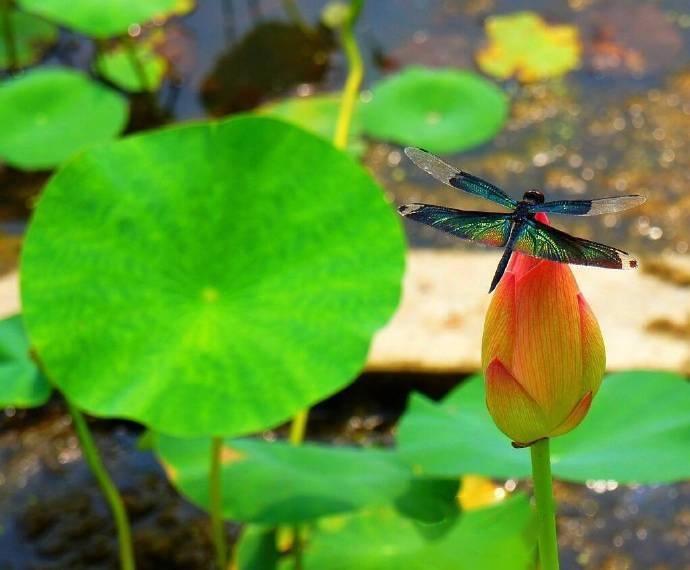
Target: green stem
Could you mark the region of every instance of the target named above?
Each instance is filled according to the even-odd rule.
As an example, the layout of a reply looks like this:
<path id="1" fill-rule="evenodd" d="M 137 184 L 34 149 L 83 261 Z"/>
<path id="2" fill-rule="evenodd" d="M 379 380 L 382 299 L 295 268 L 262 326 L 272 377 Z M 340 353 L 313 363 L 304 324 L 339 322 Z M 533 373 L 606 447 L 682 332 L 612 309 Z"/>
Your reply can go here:
<path id="1" fill-rule="evenodd" d="M 121 570 L 134 570 L 135 566 L 130 526 L 121 496 L 107 472 L 103 464 L 84 416 L 74 405 L 67 401 L 68 410 L 71 416 L 82 450 L 85 459 L 97 481 L 109 504 L 116 526 L 119 544 L 120 566 Z"/>
<path id="2" fill-rule="evenodd" d="M 218 570 L 225 570 L 227 558 L 227 547 L 225 537 L 222 507 L 222 490 L 221 471 L 223 440 L 217 436 L 212 439 L 211 458 L 211 466 L 209 476 L 209 488 L 210 510 L 212 530 L 212 536 L 216 557 L 216 561 Z"/>
<path id="3" fill-rule="evenodd" d="M 289 440 L 292 445 L 298 446 L 303 442 L 306 431 L 307 422 L 308 420 L 309 410 L 308 408 L 299 412 L 293 417 L 290 428 L 289 436 Z M 300 525 L 296 525 L 291 529 L 292 537 L 292 551 L 294 559 L 294 570 L 302 570 L 303 566 L 303 542 L 301 529 Z"/>
<path id="4" fill-rule="evenodd" d="M 8 68 L 10 72 L 18 71 L 19 66 L 16 41 L 16 37 L 12 20 L 12 4 L 11 0 L 0 0 L 0 8 L 2 11 L 2 19 L 3 35 L 6 46 L 8 61 Z"/>
<path id="5" fill-rule="evenodd" d="M 540 570 L 559 570 L 558 549 L 555 514 L 555 505 L 553 495 L 549 443 L 549 439 L 545 438 L 536 442 L 530 447 L 531 455 L 534 490 L 538 523 L 538 539 L 540 559 Z"/>
<path id="6" fill-rule="evenodd" d="M 335 130 L 334 145 L 341 150 L 346 148 L 353 115 L 364 74 L 364 69 L 361 55 L 354 32 L 354 28 L 365 0 L 351 0 L 350 11 L 347 20 L 341 29 L 341 38 L 348 62 L 349 70 L 342 96 L 340 110 Z"/>
<path id="7" fill-rule="evenodd" d="M 290 428 L 289 437 L 290 444 L 297 445 L 302 443 L 305 435 L 309 412 L 308 408 L 299 412 L 293 417 Z"/>
<path id="8" fill-rule="evenodd" d="M 354 33 L 354 27 L 365 0 L 351 0 L 349 16 L 340 31 L 349 67 L 348 74 L 343 92 L 339 113 L 334 136 L 334 145 L 340 149 L 345 149 L 348 141 L 352 118 L 364 72 L 362 59 Z M 304 439 L 308 418 L 309 408 L 295 415 L 290 426 L 289 441 L 294 445 L 300 445 Z M 292 550 L 294 557 L 294 570 L 302 570 L 303 564 L 303 542 L 299 525 L 295 525 L 292 529 Z"/>

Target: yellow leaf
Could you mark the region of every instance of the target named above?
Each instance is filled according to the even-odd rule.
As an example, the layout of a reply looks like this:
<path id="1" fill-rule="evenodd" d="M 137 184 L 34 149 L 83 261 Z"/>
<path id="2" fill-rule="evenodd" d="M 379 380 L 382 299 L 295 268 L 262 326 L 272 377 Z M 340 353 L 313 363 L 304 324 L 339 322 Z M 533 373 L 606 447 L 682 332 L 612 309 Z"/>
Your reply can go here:
<path id="1" fill-rule="evenodd" d="M 458 496 L 459 503 L 464 510 L 470 510 L 477 509 L 495 504 L 503 500 L 508 495 L 503 487 L 498 486 L 489 479 L 475 475 L 466 475 L 462 477 L 461 491 Z"/>
<path id="2" fill-rule="evenodd" d="M 500 79 L 506 79 L 514 75 L 522 82 L 532 82 L 562 75 L 580 66 L 582 48 L 577 28 L 569 25 L 548 25 L 538 14 L 531 12 L 518 12 L 512 14 L 488 17 L 485 26 L 489 44 L 477 53 L 477 62 L 482 71 Z"/>
<path id="3" fill-rule="evenodd" d="M 221 452 L 221 462 L 224 466 L 234 462 L 244 460 L 246 456 L 245 454 L 238 451 L 237 450 L 226 445 L 223 445 Z"/>
<path id="4" fill-rule="evenodd" d="M 177 469 L 168 463 L 164 461 L 160 462 L 169 480 L 174 483 L 178 480 L 179 473 L 178 473 Z"/>

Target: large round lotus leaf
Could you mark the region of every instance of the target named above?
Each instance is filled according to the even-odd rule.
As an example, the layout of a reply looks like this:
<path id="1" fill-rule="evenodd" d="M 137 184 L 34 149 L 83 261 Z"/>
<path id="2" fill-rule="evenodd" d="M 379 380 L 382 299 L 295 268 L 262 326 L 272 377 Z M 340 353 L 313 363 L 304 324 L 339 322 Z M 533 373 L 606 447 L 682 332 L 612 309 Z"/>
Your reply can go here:
<path id="1" fill-rule="evenodd" d="M 464 513 L 451 524 L 440 525 L 442 529 L 419 524 L 402 516 L 390 507 L 371 508 L 359 513 L 329 517 L 319 520 L 310 532 L 304 551 L 301 567 L 305 570 L 500 570 L 533 570 L 536 543 L 533 518 L 528 499 L 524 496 L 517 496 L 494 506 Z M 294 557 L 286 558 L 284 563 L 275 566 L 275 539 L 271 530 L 250 526 L 246 535 L 242 536 L 238 548 L 239 568 L 249 570 L 254 568 L 294 570 Z"/>
<path id="2" fill-rule="evenodd" d="M 146 22 L 154 18 L 165 16 L 175 11 L 178 5 L 178 0 L 18 0 L 18 4 L 24 9 L 75 30 L 94 37 L 103 38 L 120 35 L 127 33 L 129 26 L 133 24 Z"/>
<path id="3" fill-rule="evenodd" d="M 360 116 L 363 131 L 373 137 L 405 145 L 419 146 L 437 153 L 448 153 L 469 149 L 492 139 L 502 128 L 507 116 L 507 99 L 500 89 L 478 75 L 468 71 L 446 70 L 433 70 L 420 67 L 411 67 L 386 79 L 373 87 L 371 100 L 361 105 Z"/>
<path id="4" fill-rule="evenodd" d="M 348 384 L 363 367 L 372 335 L 386 322 L 397 305 L 404 260 L 404 243 L 400 225 L 377 183 L 354 161 L 319 138 L 293 126 L 269 118 L 241 117 L 221 123 L 205 123 L 146 134 L 95 148 L 65 166 L 48 184 L 30 223 L 22 256 L 22 297 L 28 331 L 48 371 L 75 404 L 95 415 L 128 417 L 173 435 L 237 435 L 271 427 Z"/>
<path id="5" fill-rule="evenodd" d="M 14 407 L 25 408 L 38 406 L 46 402 L 50 396 L 52 390 L 50 385 L 33 360 L 30 355 L 30 348 L 21 317 L 17 315 L 0 321 L 0 407 Z"/>
<path id="6" fill-rule="evenodd" d="M 14 35 L 14 44 L 16 60 L 15 64 L 22 67 L 32 64 L 38 61 L 46 50 L 58 40 L 58 30 L 56 26 L 35 16 L 11 9 L 8 14 Z M 0 42 L 0 69 L 7 69 L 14 62 L 10 62 L 10 51 L 7 46 L 6 37 L 1 37 Z"/>
<path id="7" fill-rule="evenodd" d="M 333 140 L 341 104 L 341 97 L 337 95 L 322 95 L 311 97 L 296 97 L 269 104 L 259 108 L 258 113 L 271 116 L 285 120 L 323 137 L 329 141 Z M 361 128 L 356 112 L 350 127 L 348 149 L 354 156 L 360 156 L 365 151 L 365 144 L 361 138 Z"/>
<path id="8" fill-rule="evenodd" d="M 121 95 L 88 79 L 85 75 L 72 70 L 56 68 L 46 68 L 33 70 L 0 85 L 0 161 L 25 169 L 47 169 L 57 165 L 86 147 L 112 139 L 124 128 L 128 114 L 127 102 Z"/>
<path id="9" fill-rule="evenodd" d="M 357 510 L 368 505 L 390 502 L 402 495 L 410 484 L 411 470 L 390 451 L 367 450 L 339 447 L 327 447 L 309 444 L 294 446 L 284 442 L 271 443 L 261 440 L 235 440 L 226 442 L 222 450 L 223 509 L 226 519 L 267 524 L 294 523 L 342 512 Z M 207 509 L 211 439 L 185 439 L 160 436 L 156 438 L 156 449 L 173 484 L 197 505 Z M 276 474 L 280 474 L 280 484 L 276 485 Z"/>
<path id="10" fill-rule="evenodd" d="M 589 479 L 611 479 L 626 483 L 648 483 L 677 481 L 690 478 L 690 465 L 685 457 L 690 446 L 690 386 L 683 377 L 669 373 L 640 371 L 616 374 L 606 378 L 593 401 L 591 410 L 580 426 L 567 434 L 553 439 L 551 447 L 554 476 L 571 481 L 585 481 Z M 474 379 L 455 390 L 439 405 L 419 396 L 414 396 L 399 428 L 400 454 L 421 473 L 438 477 L 468 472 L 497 477 L 521 477 L 530 475 L 529 450 L 513 449 L 509 440 L 494 425 L 486 408 L 483 381 Z"/>
<path id="11" fill-rule="evenodd" d="M 167 61 L 156 52 L 152 43 L 136 43 L 132 54 L 123 43 L 113 49 L 98 56 L 95 64 L 97 72 L 123 90 L 131 92 L 156 91 L 160 86 L 165 76 L 167 68 Z"/>

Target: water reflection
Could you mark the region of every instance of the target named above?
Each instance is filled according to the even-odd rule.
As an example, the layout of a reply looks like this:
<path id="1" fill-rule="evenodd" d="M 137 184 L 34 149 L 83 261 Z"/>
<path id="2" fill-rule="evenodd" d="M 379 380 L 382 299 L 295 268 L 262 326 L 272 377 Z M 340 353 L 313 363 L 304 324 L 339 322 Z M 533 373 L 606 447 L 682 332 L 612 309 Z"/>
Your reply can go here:
<path id="1" fill-rule="evenodd" d="M 240 41 L 219 58 L 211 72 L 202 84 L 201 95 L 207 111 L 215 116 L 252 109 L 268 99 L 288 94 L 303 83 L 320 83 L 329 67 L 331 53 L 336 47 L 330 31 L 323 27 L 307 28 L 284 22 L 272 21 L 259 23 Z"/>

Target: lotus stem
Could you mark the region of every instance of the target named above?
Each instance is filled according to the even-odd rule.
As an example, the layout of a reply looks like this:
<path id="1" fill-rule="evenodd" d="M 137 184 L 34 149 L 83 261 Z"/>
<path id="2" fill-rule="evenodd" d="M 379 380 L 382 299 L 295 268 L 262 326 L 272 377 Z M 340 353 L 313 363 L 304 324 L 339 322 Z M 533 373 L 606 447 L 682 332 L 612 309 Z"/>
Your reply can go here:
<path id="1" fill-rule="evenodd" d="M 553 494 L 549 442 L 547 437 L 536 442 L 530 447 L 531 455 L 534 490 L 538 523 L 538 541 L 541 570 L 559 570 L 558 548 L 555 513 L 555 506 Z"/>
<path id="2" fill-rule="evenodd" d="M 345 149 L 347 145 L 354 109 L 364 73 L 361 55 L 353 31 L 363 4 L 363 0 L 351 0 L 350 11 L 347 20 L 340 30 L 343 44 L 348 62 L 349 70 L 342 96 L 340 109 L 334 136 L 334 145 L 340 149 Z M 304 439 L 308 418 L 309 408 L 295 415 L 290 426 L 289 441 L 294 445 L 300 445 Z M 294 556 L 295 570 L 301 570 L 303 565 L 303 547 L 300 527 L 297 525 L 292 528 L 292 551 Z"/>
<path id="3" fill-rule="evenodd" d="M 299 412 L 293 417 L 290 428 L 289 437 L 290 444 L 299 445 L 303 442 L 306 431 L 306 428 L 309 412 L 308 408 Z"/>
<path id="4" fill-rule="evenodd" d="M 293 417 L 290 428 L 289 436 L 289 440 L 292 445 L 299 446 L 303 442 L 306 431 L 307 422 L 308 420 L 309 410 L 308 408 L 299 412 Z M 290 529 L 284 529 L 293 536 L 285 536 L 291 539 L 295 570 L 302 570 L 303 564 L 303 545 L 301 529 L 300 525 L 295 525 Z"/>
<path id="5" fill-rule="evenodd" d="M 10 72 L 14 72 L 19 69 L 19 65 L 15 32 L 12 20 L 12 4 L 11 0 L 0 0 L 0 7 L 2 19 L 3 35 L 6 46 L 8 59 L 8 68 Z"/>
<path id="6" fill-rule="evenodd" d="M 121 570 L 135 570 L 135 563 L 130 526 L 121 496 L 106 470 L 95 444 L 87 423 L 79 409 L 67 401 L 68 410 L 73 422 L 77 436 L 79 440 L 83 455 L 91 471 L 95 477 L 110 507 L 115 523 L 118 535 L 120 564 Z"/>
<path id="7" fill-rule="evenodd" d="M 222 504 L 222 490 L 221 471 L 223 440 L 219 437 L 212 438 L 211 455 L 211 466 L 209 476 L 209 491 L 210 509 L 212 532 L 212 537 L 216 558 L 216 563 L 218 570 L 225 570 L 227 561 L 227 546 L 225 537 Z"/>
<path id="8" fill-rule="evenodd" d="M 343 45 L 349 66 L 349 70 L 342 96 L 340 108 L 334 136 L 334 147 L 341 149 L 346 149 L 356 101 L 362 81 L 364 72 L 362 59 L 353 31 L 363 4 L 363 0 L 351 0 L 349 17 L 340 30 Z M 300 445 L 304 439 L 308 418 L 309 408 L 295 415 L 290 426 L 289 440 L 294 445 Z M 292 548 L 295 570 L 303 570 L 303 547 L 300 527 L 296 524 L 292 529 Z"/>
<path id="9" fill-rule="evenodd" d="M 340 30 L 342 43 L 348 62 L 349 70 L 342 96 L 340 109 L 335 131 L 334 144 L 338 149 L 346 149 L 351 125 L 357 99 L 364 75 L 364 69 L 361 55 L 354 32 L 355 26 L 365 0 L 350 0 L 350 11 L 346 21 Z"/>

